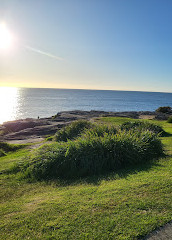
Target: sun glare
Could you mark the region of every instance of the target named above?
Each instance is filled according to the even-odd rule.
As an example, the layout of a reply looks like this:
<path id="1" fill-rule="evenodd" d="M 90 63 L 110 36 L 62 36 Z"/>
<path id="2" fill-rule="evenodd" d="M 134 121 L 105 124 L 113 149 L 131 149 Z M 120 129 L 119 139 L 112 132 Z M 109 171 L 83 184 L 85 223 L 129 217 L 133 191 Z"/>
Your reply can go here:
<path id="1" fill-rule="evenodd" d="M 0 124 L 1 124 L 5 121 L 14 120 L 16 117 L 17 106 L 18 96 L 18 89 L 16 88 L 4 87 L 0 87 L 0 108 L 1 112 L 0 117 Z"/>
<path id="2" fill-rule="evenodd" d="M 7 50 L 11 48 L 13 40 L 13 36 L 12 35 L 8 29 L 5 23 L 0 23 L 0 50 Z"/>

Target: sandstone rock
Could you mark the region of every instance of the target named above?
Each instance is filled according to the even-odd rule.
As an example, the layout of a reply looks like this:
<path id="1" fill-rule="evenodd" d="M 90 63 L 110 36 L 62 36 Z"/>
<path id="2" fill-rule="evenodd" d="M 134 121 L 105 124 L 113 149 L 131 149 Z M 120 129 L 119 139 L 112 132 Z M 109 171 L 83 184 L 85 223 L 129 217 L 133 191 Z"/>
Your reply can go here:
<path id="1" fill-rule="evenodd" d="M 76 110 L 74 111 L 66 111 L 57 113 L 55 116 L 47 118 L 33 119 L 26 119 L 7 122 L 0 126 L 0 131 L 3 130 L 4 134 L 0 134 L 0 141 L 6 141 L 6 142 L 19 140 L 28 141 L 32 142 L 35 139 L 41 139 L 46 137 L 46 136 L 55 134 L 57 130 L 70 123 L 73 121 L 81 119 L 85 119 L 89 120 L 90 119 L 104 116 L 109 117 L 124 117 L 136 119 L 140 118 L 141 115 L 145 118 L 150 118 L 145 116 L 155 116 L 155 118 L 160 120 L 164 120 L 168 119 L 169 115 L 161 113 L 146 111 L 142 111 L 138 112 L 134 111 L 122 112 L 115 112 L 93 111 L 95 110 L 89 111 L 84 111 Z"/>

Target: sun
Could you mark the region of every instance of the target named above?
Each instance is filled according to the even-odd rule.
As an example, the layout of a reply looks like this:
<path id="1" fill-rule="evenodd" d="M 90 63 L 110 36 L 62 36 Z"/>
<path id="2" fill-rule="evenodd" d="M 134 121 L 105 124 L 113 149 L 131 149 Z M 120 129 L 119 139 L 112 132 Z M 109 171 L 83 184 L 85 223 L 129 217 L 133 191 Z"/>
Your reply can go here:
<path id="1" fill-rule="evenodd" d="M 0 23 L 0 50 L 7 50 L 11 48 L 13 40 L 13 36 L 12 35 L 6 26 L 6 24 L 4 23 Z"/>

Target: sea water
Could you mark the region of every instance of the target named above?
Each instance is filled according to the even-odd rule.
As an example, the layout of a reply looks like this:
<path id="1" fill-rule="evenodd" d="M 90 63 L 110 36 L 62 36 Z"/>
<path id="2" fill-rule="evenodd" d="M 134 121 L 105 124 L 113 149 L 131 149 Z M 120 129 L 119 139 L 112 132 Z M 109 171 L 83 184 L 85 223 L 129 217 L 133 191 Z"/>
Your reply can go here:
<path id="1" fill-rule="evenodd" d="M 90 110 L 113 111 L 152 111 L 156 110 L 159 106 L 172 106 L 172 93 L 148 92 L 126 91 L 93 90 L 85 90 L 63 89 L 19 88 L 6 88 L 0 87 L 0 123 L 7 121 L 26 118 L 49 117 L 54 115 L 59 112 L 63 111 L 74 110 Z"/>

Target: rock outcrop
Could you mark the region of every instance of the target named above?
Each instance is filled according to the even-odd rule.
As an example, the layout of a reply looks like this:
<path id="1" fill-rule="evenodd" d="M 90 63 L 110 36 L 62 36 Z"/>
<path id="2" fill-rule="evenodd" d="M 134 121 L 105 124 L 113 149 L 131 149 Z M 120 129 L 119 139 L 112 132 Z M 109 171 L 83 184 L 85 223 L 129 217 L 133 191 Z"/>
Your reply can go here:
<path id="1" fill-rule="evenodd" d="M 0 126 L 0 141 L 11 142 L 18 140 L 22 142 L 34 142 L 34 139 L 42 139 L 47 136 L 55 134 L 57 130 L 68 124 L 73 121 L 81 119 L 85 119 L 87 120 L 96 118 L 101 117 L 124 117 L 136 119 L 141 118 L 151 119 L 155 119 L 164 120 L 169 118 L 169 114 L 165 114 L 156 112 L 144 111 L 137 112 L 133 111 L 125 112 L 115 112 L 93 111 L 82 111 L 77 110 L 73 111 L 66 111 L 58 113 L 54 116 L 47 118 L 34 119 L 30 118 L 21 120 L 6 122 Z"/>

